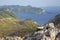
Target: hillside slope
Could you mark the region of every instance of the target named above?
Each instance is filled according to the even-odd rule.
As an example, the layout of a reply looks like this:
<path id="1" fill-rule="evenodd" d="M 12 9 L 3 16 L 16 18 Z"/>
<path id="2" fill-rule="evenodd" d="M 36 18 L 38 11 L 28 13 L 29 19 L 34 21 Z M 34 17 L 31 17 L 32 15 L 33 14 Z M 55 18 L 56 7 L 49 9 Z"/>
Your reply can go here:
<path id="1" fill-rule="evenodd" d="M 16 31 L 22 31 L 22 34 L 20 34 L 20 37 L 22 35 L 24 36 L 25 34 L 30 33 L 36 31 L 36 28 L 41 25 L 37 24 L 37 23 L 31 20 L 24 20 L 22 21 L 18 19 L 18 17 L 16 17 L 15 15 L 10 15 L 14 13 L 8 11 L 4 11 L 2 10 L 0 11 L 0 37 L 2 37 L 2 36 L 9 36 L 10 34 L 13 34 L 14 32 L 16 32 Z M 25 31 L 24 31 L 25 30 Z M 21 32 L 20 32 L 21 33 Z M 25 32 L 26 32 L 26 33 Z M 12 35 L 13 36 L 13 35 Z M 18 36 L 18 35 L 17 35 Z"/>

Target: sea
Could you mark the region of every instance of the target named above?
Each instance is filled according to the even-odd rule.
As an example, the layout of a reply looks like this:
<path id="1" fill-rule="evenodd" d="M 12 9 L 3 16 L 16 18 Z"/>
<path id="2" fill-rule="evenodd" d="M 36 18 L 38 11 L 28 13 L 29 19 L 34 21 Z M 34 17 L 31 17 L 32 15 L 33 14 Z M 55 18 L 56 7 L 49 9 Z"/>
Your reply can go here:
<path id="1" fill-rule="evenodd" d="M 49 23 L 47 22 L 54 18 L 54 16 L 57 16 L 55 15 L 60 14 L 60 7 L 42 7 L 42 9 L 47 11 L 47 13 L 40 13 L 42 14 L 36 13 L 38 14 L 30 13 L 17 13 L 17 16 L 22 20 L 31 19 L 42 25 L 47 24 L 45 23 Z"/>

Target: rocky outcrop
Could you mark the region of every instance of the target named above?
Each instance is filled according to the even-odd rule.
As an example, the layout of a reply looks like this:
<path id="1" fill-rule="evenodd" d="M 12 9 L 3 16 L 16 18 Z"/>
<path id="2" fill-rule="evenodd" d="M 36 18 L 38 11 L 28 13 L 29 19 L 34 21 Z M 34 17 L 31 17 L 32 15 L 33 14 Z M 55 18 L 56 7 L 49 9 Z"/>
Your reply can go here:
<path id="1" fill-rule="evenodd" d="M 23 38 L 17 36 L 11 37 L 13 36 L 9 36 L 5 37 L 0 37 L 0 40 L 23 40 Z"/>
<path id="2" fill-rule="evenodd" d="M 40 30 L 34 33 L 35 34 L 27 35 L 24 40 L 59 40 L 60 38 L 59 39 L 60 35 L 59 37 L 60 33 L 60 30 L 54 26 L 54 23 L 49 23 L 45 25 L 44 24 L 44 28 L 40 27 L 42 28 L 39 27 Z"/>

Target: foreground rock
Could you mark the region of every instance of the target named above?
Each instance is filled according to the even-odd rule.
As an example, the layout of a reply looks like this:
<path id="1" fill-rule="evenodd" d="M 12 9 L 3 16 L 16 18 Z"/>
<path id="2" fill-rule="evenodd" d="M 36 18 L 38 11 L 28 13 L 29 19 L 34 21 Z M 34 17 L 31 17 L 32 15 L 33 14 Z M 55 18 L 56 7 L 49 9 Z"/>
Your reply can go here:
<path id="1" fill-rule="evenodd" d="M 40 30 L 32 34 L 26 35 L 25 39 L 23 40 L 60 40 L 60 31 L 57 27 L 56 29 L 56 26 L 54 26 L 54 23 L 49 23 L 41 27 L 45 27 L 42 29 L 43 28 L 39 28 Z"/>
<path id="2" fill-rule="evenodd" d="M 1 37 L 0 40 L 23 40 L 23 38 L 17 36 L 11 37 L 13 36 L 10 36 L 6 37 Z"/>

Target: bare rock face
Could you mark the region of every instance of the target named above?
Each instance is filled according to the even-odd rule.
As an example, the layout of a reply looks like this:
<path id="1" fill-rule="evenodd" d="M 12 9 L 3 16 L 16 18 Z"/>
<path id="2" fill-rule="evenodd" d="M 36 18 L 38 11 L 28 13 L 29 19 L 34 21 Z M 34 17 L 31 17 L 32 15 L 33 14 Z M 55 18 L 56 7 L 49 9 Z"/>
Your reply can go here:
<path id="1" fill-rule="evenodd" d="M 60 40 L 60 30 L 58 29 L 54 26 L 54 23 L 49 23 L 45 25 L 44 24 L 44 28 L 41 28 L 39 27 L 40 30 L 30 35 L 25 36 L 24 40 Z"/>
<path id="2" fill-rule="evenodd" d="M 29 34 L 25 36 L 24 40 L 43 40 L 44 34 L 44 32 L 43 27 L 38 27 L 38 31 L 34 33 Z M 39 29 L 40 29 L 40 30 L 39 31 Z"/>
<path id="3" fill-rule="evenodd" d="M 58 40 L 55 38 L 59 38 L 55 36 L 60 35 L 58 34 L 60 31 L 55 25 L 54 27 L 54 23 L 49 23 L 47 27 L 49 27 L 47 31 L 48 33 L 49 31 L 50 39 L 53 40 Z"/>
<path id="4" fill-rule="evenodd" d="M 36 32 L 38 33 L 34 33 L 32 36 L 32 34 L 25 37 L 24 40 L 39 40 L 43 39 L 43 34 Z"/>
<path id="5" fill-rule="evenodd" d="M 13 36 L 9 36 L 5 37 L 1 37 L 0 40 L 23 40 L 23 38 L 17 36 L 11 37 Z"/>

